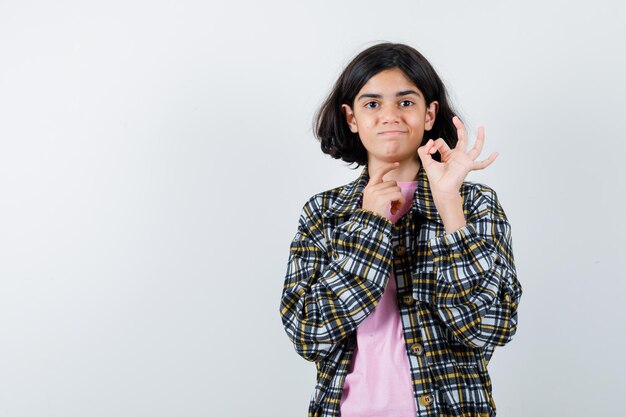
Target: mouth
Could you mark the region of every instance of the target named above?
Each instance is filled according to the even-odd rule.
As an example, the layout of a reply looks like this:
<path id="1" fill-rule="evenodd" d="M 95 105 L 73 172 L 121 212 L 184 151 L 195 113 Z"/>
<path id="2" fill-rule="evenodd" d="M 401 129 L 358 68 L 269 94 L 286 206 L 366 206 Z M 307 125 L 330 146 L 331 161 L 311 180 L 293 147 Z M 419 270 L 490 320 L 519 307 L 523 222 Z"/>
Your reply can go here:
<path id="1" fill-rule="evenodd" d="M 387 131 L 383 131 L 378 133 L 379 135 L 388 136 L 398 135 L 407 133 L 406 131 L 400 130 L 389 130 Z"/>

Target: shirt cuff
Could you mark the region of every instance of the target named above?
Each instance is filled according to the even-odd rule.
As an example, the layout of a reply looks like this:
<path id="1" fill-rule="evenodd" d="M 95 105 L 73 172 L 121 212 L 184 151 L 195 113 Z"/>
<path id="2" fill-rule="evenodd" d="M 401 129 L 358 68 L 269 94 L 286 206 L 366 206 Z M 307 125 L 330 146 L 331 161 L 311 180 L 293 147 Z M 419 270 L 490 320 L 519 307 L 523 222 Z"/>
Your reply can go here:
<path id="1" fill-rule="evenodd" d="M 471 246 L 471 243 L 478 238 L 477 233 L 474 227 L 470 222 L 466 224 L 452 233 L 430 239 L 429 246 L 435 257 L 439 257 L 447 255 L 451 253 L 457 253 L 462 251 L 463 247 Z"/>
<path id="2" fill-rule="evenodd" d="M 393 229 L 393 223 L 387 218 L 382 216 L 377 213 L 368 210 L 362 209 L 357 209 L 350 218 L 350 220 L 358 223 L 364 226 L 373 226 L 377 228 L 384 229 Z"/>

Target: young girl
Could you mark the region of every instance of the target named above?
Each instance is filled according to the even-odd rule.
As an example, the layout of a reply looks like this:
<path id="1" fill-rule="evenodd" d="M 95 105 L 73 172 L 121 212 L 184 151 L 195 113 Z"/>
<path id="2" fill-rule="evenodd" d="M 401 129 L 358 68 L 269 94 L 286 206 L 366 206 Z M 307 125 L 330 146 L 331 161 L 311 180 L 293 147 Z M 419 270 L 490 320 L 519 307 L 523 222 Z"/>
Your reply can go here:
<path id="1" fill-rule="evenodd" d="M 315 134 L 320 139 L 322 151 L 337 159 L 365 166 L 358 178 L 351 183 L 316 194 L 305 203 L 290 250 L 280 310 L 284 328 L 301 356 L 317 365 L 317 383 L 309 407 L 309 416 L 331 417 L 494 416 L 496 411 L 487 365 L 496 346 L 503 346 L 513 338 L 517 327 L 517 309 L 523 290 L 516 276 L 509 224 L 493 190 L 485 185 L 464 181 L 470 171 L 488 167 L 498 155 L 494 153 L 482 161 L 477 161 L 484 142 L 484 130 L 479 128 L 474 146 L 469 148 L 466 130 L 448 102 L 444 85 L 428 61 L 416 50 L 406 45 L 385 43 L 364 50 L 346 67 L 316 117 Z"/>

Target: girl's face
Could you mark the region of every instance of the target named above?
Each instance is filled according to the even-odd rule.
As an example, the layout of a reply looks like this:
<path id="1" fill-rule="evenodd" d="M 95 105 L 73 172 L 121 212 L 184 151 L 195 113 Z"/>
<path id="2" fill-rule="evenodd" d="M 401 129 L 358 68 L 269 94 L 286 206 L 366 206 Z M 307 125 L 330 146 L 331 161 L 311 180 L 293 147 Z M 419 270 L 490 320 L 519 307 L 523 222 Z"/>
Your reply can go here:
<path id="1" fill-rule="evenodd" d="M 408 79 L 400 69 L 395 68 L 383 71 L 370 78 L 357 94 L 352 107 L 346 104 L 342 105 L 343 110 L 351 131 L 358 134 L 368 153 L 368 163 L 371 167 L 373 162 L 390 162 L 419 161 L 417 150 L 423 139 L 424 131 L 430 130 L 434 123 L 438 105 L 435 100 L 427 107 L 422 93 L 413 82 Z"/>

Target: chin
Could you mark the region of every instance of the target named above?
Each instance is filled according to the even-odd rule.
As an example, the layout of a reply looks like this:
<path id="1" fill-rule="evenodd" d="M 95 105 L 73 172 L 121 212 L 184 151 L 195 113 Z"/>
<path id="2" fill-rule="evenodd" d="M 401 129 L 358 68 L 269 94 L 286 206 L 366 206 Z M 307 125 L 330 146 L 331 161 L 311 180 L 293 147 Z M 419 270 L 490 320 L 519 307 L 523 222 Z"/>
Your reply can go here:
<path id="1" fill-rule="evenodd" d="M 387 162 L 404 161 L 413 159 L 418 160 L 417 149 L 414 153 L 403 151 L 405 152 L 395 152 L 391 153 L 391 152 L 379 157 L 380 160 Z"/>

